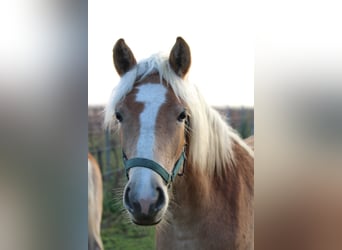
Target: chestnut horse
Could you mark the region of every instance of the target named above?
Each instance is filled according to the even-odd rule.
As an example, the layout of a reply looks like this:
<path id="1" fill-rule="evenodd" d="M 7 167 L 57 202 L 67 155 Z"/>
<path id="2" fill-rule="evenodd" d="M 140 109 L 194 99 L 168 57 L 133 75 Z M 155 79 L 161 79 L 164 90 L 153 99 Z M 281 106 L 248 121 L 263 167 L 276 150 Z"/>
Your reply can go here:
<path id="1" fill-rule="evenodd" d="M 253 207 L 254 195 L 254 153 L 215 110 L 208 106 L 195 86 L 186 79 L 191 63 L 190 48 L 182 38 L 178 37 L 168 57 L 158 54 L 138 63 L 132 52 L 123 39 L 118 40 L 113 49 L 114 65 L 121 79 L 114 91 L 106 108 L 105 123 L 108 127 L 117 126 L 121 139 L 123 159 L 128 180 L 124 190 L 123 203 L 132 221 L 139 225 L 156 225 L 156 249 L 253 249 L 254 221 Z"/>
<path id="2" fill-rule="evenodd" d="M 88 153 L 88 250 L 102 250 L 103 248 L 100 233 L 101 222 L 102 216 L 102 201 L 103 197 L 102 182 L 102 178 L 99 166 L 93 156 Z"/>

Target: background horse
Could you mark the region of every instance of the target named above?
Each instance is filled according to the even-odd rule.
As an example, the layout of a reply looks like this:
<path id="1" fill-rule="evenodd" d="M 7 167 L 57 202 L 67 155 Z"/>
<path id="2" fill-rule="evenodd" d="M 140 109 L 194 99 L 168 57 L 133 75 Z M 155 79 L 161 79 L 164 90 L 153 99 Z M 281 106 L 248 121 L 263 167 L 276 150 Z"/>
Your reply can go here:
<path id="1" fill-rule="evenodd" d="M 208 106 L 194 85 L 187 81 L 187 75 L 191 62 L 190 48 L 182 38 L 178 37 L 169 56 L 155 55 L 138 63 L 132 52 L 123 39 L 119 39 L 113 49 L 114 66 L 122 79 L 114 90 L 110 101 L 106 108 L 105 122 L 107 126 L 118 125 L 123 153 L 123 158 L 128 179 L 123 196 L 123 203 L 132 221 L 139 225 L 156 225 L 156 249 L 253 249 L 254 153 L 213 108 Z"/>
<path id="2" fill-rule="evenodd" d="M 100 232 L 102 213 L 102 202 L 103 198 L 102 183 L 102 178 L 99 166 L 94 158 L 88 153 L 88 250 L 102 250 L 103 248 L 101 239 Z"/>

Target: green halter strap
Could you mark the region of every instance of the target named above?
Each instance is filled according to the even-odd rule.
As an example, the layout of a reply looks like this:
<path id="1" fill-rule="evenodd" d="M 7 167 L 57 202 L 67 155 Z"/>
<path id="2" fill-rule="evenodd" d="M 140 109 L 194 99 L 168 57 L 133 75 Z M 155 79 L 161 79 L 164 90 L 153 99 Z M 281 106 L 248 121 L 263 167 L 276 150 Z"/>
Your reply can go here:
<path id="1" fill-rule="evenodd" d="M 175 178 L 179 172 L 180 169 L 183 165 L 186 160 L 185 151 L 184 149 L 179 158 L 175 164 L 171 174 L 170 174 L 166 171 L 164 167 L 163 167 L 155 161 L 143 158 L 134 158 L 127 160 L 126 156 L 123 151 L 123 160 L 125 168 L 127 178 L 129 178 L 128 173 L 131 168 L 138 167 L 143 167 L 148 168 L 152 170 L 161 176 L 167 185 L 174 181 Z M 181 175 L 184 173 L 180 174 Z"/>

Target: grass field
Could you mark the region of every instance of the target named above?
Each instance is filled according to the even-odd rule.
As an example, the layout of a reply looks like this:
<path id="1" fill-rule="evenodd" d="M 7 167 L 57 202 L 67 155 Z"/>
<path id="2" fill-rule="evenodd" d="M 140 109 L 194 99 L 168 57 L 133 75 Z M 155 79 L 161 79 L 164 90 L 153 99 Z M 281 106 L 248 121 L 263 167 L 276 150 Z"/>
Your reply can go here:
<path id="1" fill-rule="evenodd" d="M 133 225 L 127 223 L 127 219 L 125 218 L 117 221 L 113 224 L 106 228 L 103 228 L 101 233 L 104 246 L 106 250 L 118 249 L 121 250 L 128 250 L 132 249 L 147 250 L 155 249 L 155 235 L 154 237 L 155 232 L 154 227 L 148 227 L 146 228 Z"/>

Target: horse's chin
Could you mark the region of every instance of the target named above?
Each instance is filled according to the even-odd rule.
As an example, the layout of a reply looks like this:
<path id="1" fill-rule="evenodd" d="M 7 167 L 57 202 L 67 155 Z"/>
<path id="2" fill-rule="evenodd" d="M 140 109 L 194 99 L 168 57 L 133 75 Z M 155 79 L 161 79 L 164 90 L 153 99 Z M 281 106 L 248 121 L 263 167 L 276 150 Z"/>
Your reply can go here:
<path id="1" fill-rule="evenodd" d="M 132 222 L 137 225 L 142 226 L 152 226 L 156 225 L 161 222 L 162 219 L 161 218 L 157 220 L 138 220 L 132 219 Z"/>

